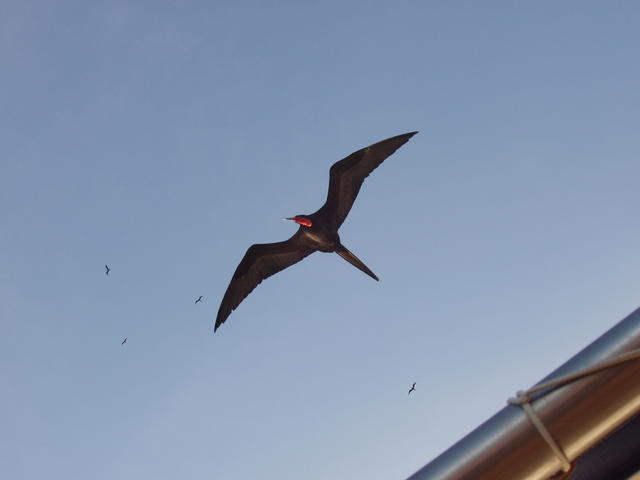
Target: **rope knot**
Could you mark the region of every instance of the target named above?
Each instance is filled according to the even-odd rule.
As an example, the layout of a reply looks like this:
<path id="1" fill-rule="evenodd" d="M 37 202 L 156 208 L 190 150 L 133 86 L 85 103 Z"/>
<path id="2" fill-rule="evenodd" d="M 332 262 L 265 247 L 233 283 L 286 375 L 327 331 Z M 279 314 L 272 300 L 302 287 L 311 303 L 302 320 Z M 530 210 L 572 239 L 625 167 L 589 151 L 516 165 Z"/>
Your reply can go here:
<path id="1" fill-rule="evenodd" d="M 528 391 L 524 391 L 520 390 L 516 392 L 516 396 L 508 399 L 508 403 L 514 405 L 521 406 L 525 404 L 530 403 L 531 399 Z"/>

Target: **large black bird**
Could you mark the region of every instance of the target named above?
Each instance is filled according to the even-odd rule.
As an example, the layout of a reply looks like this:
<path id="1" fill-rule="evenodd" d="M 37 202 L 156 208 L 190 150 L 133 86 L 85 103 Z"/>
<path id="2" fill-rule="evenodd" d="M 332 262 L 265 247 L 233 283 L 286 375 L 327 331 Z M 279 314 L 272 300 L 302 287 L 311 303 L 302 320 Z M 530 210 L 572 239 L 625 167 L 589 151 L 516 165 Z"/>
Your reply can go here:
<path id="1" fill-rule="evenodd" d="M 314 213 L 309 215 L 298 215 L 285 219 L 294 221 L 300 225 L 298 231 L 286 241 L 266 244 L 253 244 L 247 251 L 236 270 L 225 293 L 218 311 L 214 331 L 223 324 L 230 314 L 259 283 L 270 276 L 298 262 L 315 251 L 334 252 L 375 280 L 380 280 L 370 269 L 341 243 L 337 232 L 347 216 L 366 177 L 388 157 L 418 132 L 410 132 L 381 141 L 357 151 L 334 164 L 330 170 L 330 178 L 327 199 L 324 205 Z"/>

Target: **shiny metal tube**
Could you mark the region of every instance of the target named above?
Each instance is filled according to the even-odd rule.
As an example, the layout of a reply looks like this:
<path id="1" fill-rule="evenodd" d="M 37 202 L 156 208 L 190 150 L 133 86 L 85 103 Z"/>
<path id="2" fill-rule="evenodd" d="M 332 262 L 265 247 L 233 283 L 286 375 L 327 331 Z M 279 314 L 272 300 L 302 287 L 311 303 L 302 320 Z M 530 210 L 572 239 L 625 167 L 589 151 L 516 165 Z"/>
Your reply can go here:
<path id="1" fill-rule="evenodd" d="M 612 434 L 582 455 L 575 462 L 575 467 L 568 480 L 640 480 L 640 414 L 635 417 Z"/>
<path id="2" fill-rule="evenodd" d="M 545 480 L 560 472 L 560 463 L 519 406 L 508 405 L 469 434 L 411 476 L 410 480 Z M 640 360 L 632 360 L 625 363 L 550 391 L 533 394 L 533 408 L 553 437 L 572 462 L 603 438 L 640 412 Z M 592 366 L 602 361 L 640 347 L 640 308 L 631 314 L 544 379 L 540 383 Z"/>

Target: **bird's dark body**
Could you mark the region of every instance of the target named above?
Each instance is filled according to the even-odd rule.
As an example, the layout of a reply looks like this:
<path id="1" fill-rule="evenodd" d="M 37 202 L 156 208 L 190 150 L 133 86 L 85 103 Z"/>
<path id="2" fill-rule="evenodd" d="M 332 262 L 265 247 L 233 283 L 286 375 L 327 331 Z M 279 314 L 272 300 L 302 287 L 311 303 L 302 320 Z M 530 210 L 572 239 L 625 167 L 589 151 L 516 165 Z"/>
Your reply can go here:
<path id="1" fill-rule="evenodd" d="M 370 269 L 341 243 L 338 231 L 349 212 L 365 178 L 387 158 L 418 132 L 411 132 L 387 139 L 364 148 L 335 163 L 330 170 L 329 190 L 325 204 L 313 214 L 296 216 L 288 219 L 298 222 L 300 226 L 296 233 L 286 241 L 266 244 L 253 244 L 247 251 L 237 268 L 225 293 L 219 309 L 214 330 L 218 328 L 247 295 L 264 279 L 298 262 L 315 251 L 334 252 L 353 265 L 374 279 L 379 279 Z"/>
<path id="2" fill-rule="evenodd" d="M 297 217 L 303 217 L 309 219 L 312 223 L 311 227 L 300 226 L 296 234 L 300 236 L 296 240 L 301 244 L 322 252 L 334 252 L 340 244 L 340 238 L 335 228 L 330 221 L 322 216 L 314 214 L 309 215 L 297 215 Z"/>

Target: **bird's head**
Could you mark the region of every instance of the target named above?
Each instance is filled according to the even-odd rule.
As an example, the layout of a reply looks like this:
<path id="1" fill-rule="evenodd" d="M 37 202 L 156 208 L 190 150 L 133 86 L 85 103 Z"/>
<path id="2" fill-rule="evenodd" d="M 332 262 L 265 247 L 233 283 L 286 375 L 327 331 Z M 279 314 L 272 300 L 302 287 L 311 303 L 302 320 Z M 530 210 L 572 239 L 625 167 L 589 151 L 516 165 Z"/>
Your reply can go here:
<path id="1" fill-rule="evenodd" d="M 311 227 L 314 223 L 308 218 L 303 215 L 295 215 L 297 216 L 285 218 L 284 220 L 290 220 L 294 221 L 299 224 L 306 227 Z"/>

